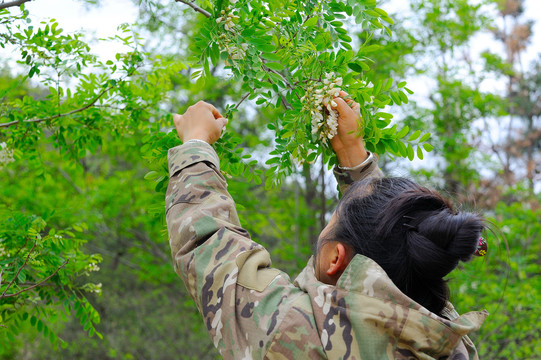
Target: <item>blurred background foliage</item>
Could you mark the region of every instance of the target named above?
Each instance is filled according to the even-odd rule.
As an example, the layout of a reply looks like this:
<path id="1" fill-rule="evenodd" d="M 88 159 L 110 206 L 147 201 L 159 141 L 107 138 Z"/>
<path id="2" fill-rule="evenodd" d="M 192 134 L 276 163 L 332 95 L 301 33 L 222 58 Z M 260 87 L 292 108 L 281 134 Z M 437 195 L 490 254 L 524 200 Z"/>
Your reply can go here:
<path id="1" fill-rule="evenodd" d="M 197 34 L 208 19 L 181 3 L 165 0 L 138 0 L 139 18 L 137 24 L 122 26 L 117 37 L 106 40 L 127 46 L 131 49 L 106 62 L 93 55 L 83 36 L 58 32 L 62 24 L 52 21 L 42 24 L 27 24 L 25 11 L 15 7 L 0 11 L 0 44 L 17 49 L 17 64 L 5 60 L 0 71 L 0 253 L 2 272 L 0 287 L 0 359 L 212 359 L 218 357 L 192 301 L 172 269 L 164 220 L 165 152 L 180 142 L 171 130 L 171 112 L 181 113 L 191 104 L 203 98 L 223 109 L 244 97 L 240 85 L 219 65 L 208 68 L 212 75 L 203 82 L 191 79 L 194 71 L 187 62 Z M 484 359 L 536 359 L 541 352 L 539 317 L 541 310 L 541 95 L 541 55 L 529 65 L 521 60 L 531 41 L 533 24 L 523 19 L 526 9 L 522 0 L 409 0 L 410 12 L 393 12 L 393 2 L 381 2 L 394 20 L 393 37 L 375 35 L 373 42 L 385 45 L 371 55 L 373 79 L 407 79 L 417 95 L 400 108 L 390 107 L 397 124 L 431 133 L 434 152 L 423 161 L 412 163 L 383 155 L 379 163 L 388 175 L 406 175 L 444 192 L 464 208 L 480 210 L 495 224 L 495 234 L 486 234 L 490 250 L 486 257 L 472 261 L 450 275 L 452 300 L 459 312 L 488 308 L 491 315 L 473 339 Z M 295 276 L 304 266 L 320 230 L 325 226 L 337 200 L 336 184 L 324 163 L 299 164 L 278 188 L 267 189 L 253 177 L 256 169 L 262 174 L 268 169 L 264 162 L 276 145 L 267 125 L 282 114 L 279 110 L 245 101 L 226 131 L 231 141 L 259 162 L 245 169 L 230 168 L 229 191 L 237 202 L 241 223 L 272 253 L 273 265 Z M 489 33 L 502 52 L 479 49 L 476 36 Z M 365 33 L 353 24 L 345 24 L 354 46 L 362 43 Z M 101 1 L 84 1 L 88 7 L 99 6 Z M 40 253 L 31 247 L 39 236 Z M 55 235 L 64 237 L 64 243 L 54 243 Z M 74 267 L 61 267 L 65 258 Z M 28 266 L 18 273 L 26 258 Z"/>

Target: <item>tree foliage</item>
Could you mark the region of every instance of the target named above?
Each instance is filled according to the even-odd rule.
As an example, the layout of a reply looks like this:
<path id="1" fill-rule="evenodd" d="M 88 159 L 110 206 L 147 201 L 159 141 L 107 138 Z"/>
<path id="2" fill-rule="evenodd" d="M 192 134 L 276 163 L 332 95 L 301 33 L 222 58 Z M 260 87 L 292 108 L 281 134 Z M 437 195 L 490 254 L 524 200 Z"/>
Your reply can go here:
<path id="1" fill-rule="evenodd" d="M 119 52 L 106 59 L 94 55 L 84 33 L 66 33 L 54 18 L 36 23 L 25 6 L 4 6 L 0 12 L 0 46 L 13 50 L 18 64 L 0 71 L 0 275 L 0 337 L 6 340 L 0 350 L 0 358 L 26 358 L 38 352 L 45 358 L 170 358 L 182 353 L 184 358 L 213 358 L 217 356 L 196 310 L 172 270 L 163 216 L 163 196 L 167 183 L 166 150 L 181 143 L 172 128 L 171 112 L 182 113 L 188 105 L 204 98 L 212 102 L 230 118 L 228 129 L 216 147 L 242 222 L 252 237 L 270 249 L 275 266 L 293 274 L 301 270 L 337 201 L 327 168 L 335 163 L 327 142 L 332 109 L 326 107 L 330 90 L 344 89 L 362 106 L 363 136 L 368 149 L 381 155 L 381 166 L 403 166 L 399 158 L 423 159 L 431 149 L 430 168 L 411 173 L 421 181 L 426 178 L 468 206 L 476 203 L 502 230 L 508 245 L 488 234 L 490 248 L 485 261 L 474 261 L 452 276 L 453 300 L 460 312 L 487 307 L 492 314 L 475 339 L 483 358 L 533 358 L 541 346 L 534 319 L 539 310 L 539 189 L 535 190 L 539 152 L 539 66 L 534 64 L 531 71 L 522 73 L 517 63 L 528 42 L 522 1 L 411 1 L 412 15 L 387 13 L 377 1 L 197 1 L 146 0 L 134 2 L 140 8 L 140 25 L 122 25 L 115 36 L 99 41 L 115 43 Z M 471 40 L 482 31 L 492 31 L 507 47 L 505 56 L 485 51 L 479 59 L 471 55 Z M 519 30 L 508 33 L 495 28 L 494 8 Z M 505 91 L 486 91 L 485 80 L 491 77 L 509 80 Z M 502 137 L 494 140 L 487 137 L 483 127 L 493 127 L 495 118 Z M 517 127 L 512 133 L 507 130 L 509 116 Z M 429 83 L 426 100 L 419 98 Z M 100 1 L 84 1 L 92 6 Z"/>

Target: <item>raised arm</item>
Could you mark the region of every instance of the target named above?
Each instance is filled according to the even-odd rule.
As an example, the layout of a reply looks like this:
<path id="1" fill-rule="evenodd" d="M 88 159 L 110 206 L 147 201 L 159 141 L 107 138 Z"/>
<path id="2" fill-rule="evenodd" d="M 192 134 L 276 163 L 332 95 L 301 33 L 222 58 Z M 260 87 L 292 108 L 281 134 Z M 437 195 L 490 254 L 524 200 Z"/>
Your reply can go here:
<path id="1" fill-rule="evenodd" d="M 349 185 L 355 181 L 366 178 L 375 177 L 379 178 L 384 176 L 377 164 L 377 158 L 375 154 L 368 153 L 364 147 L 364 143 L 361 137 L 357 136 L 358 129 L 361 121 L 359 104 L 347 97 L 347 93 L 341 91 L 338 97 L 334 99 L 336 106 L 333 107 L 339 112 L 337 133 L 330 142 L 332 147 L 338 158 L 339 166 L 335 168 L 334 173 L 339 185 L 342 195 L 348 189 Z"/>
<path id="2" fill-rule="evenodd" d="M 311 316 L 288 316 L 293 312 L 303 312 L 309 302 L 303 292 L 292 284 L 288 276 L 276 269 L 270 268 L 270 256 L 262 246 L 252 241 L 247 231 L 240 226 L 234 202 L 227 190 L 227 184 L 220 172 L 218 157 L 209 143 L 217 139 L 226 120 L 208 104 L 199 102 L 184 115 L 175 115 L 175 125 L 184 144 L 168 151 L 170 179 L 166 197 L 166 215 L 170 244 L 176 272 L 181 276 L 201 314 L 214 344 L 224 359 L 261 358 L 279 348 L 278 352 L 289 351 L 283 344 L 285 335 L 280 332 L 281 323 L 286 323 L 297 329 L 315 328 Z M 310 358 L 303 356 L 318 349 L 319 338 L 312 333 L 307 333 L 297 347 L 298 358 Z"/>

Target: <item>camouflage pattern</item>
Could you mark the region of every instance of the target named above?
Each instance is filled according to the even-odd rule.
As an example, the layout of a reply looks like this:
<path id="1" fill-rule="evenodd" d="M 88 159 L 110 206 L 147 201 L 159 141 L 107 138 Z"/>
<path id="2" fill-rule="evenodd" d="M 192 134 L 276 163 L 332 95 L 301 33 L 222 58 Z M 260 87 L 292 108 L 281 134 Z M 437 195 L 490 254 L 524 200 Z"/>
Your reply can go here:
<path id="1" fill-rule="evenodd" d="M 487 312 L 472 312 L 459 317 L 450 304 L 446 310 L 448 320 L 431 313 L 401 293 L 378 265 L 373 261 L 360 255 L 355 256 L 335 286 L 325 284 L 316 280 L 312 258 L 294 283 L 284 272 L 272 268 L 269 253 L 260 245 L 252 241 L 248 233 L 240 225 L 233 200 L 227 191 L 227 184 L 219 169 L 219 160 L 211 146 L 200 142 L 190 142 L 169 151 L 170 182 L 166 197 L 166 213 L 170 242 L 175 269 L 181 277 L 201 313 L 212 340 L 224 359 L 470 359 L 477 359 L 475 348 L 466 334 L 479 328 Z M 336 172 L 345 192 L 348 182 L 371 176 L 382 176 L 374 160 L 357 170 Z"/>

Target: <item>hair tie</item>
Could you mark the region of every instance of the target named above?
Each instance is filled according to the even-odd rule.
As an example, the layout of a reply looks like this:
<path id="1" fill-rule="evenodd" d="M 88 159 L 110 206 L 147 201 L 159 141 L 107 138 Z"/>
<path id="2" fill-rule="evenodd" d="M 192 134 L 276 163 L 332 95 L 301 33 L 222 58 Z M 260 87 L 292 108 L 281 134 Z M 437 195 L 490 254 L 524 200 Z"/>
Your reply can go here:
<path id="1" fill-rule="evenodd" d="M 475 256 L 481 257 L 486 255 L 488 250 L 488 246 L 486 241 L 483 237 L 479 237 L 477 247 L 474 253 Z"/>

